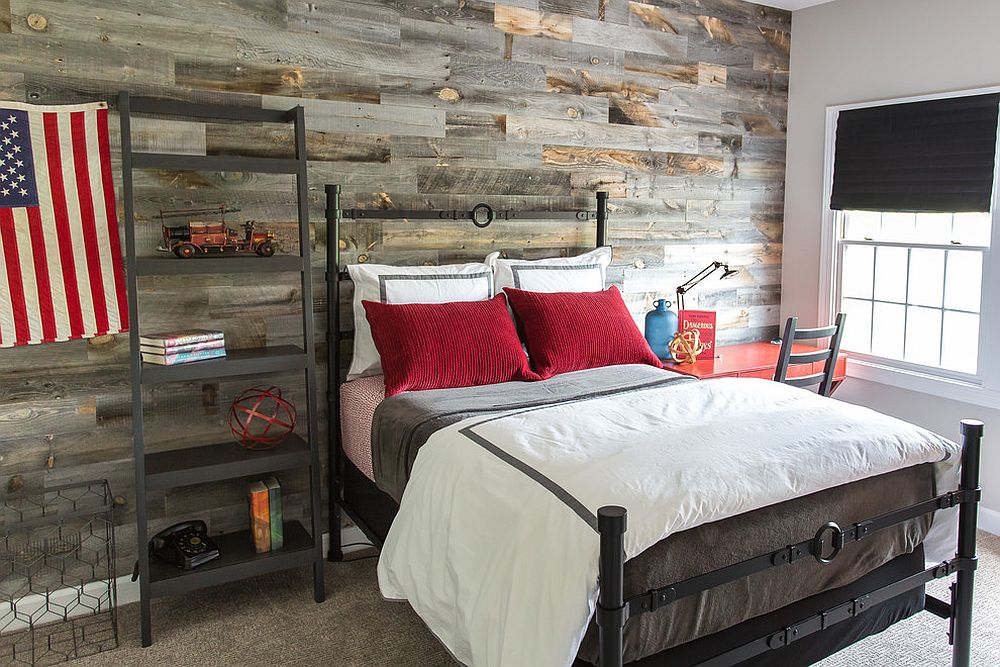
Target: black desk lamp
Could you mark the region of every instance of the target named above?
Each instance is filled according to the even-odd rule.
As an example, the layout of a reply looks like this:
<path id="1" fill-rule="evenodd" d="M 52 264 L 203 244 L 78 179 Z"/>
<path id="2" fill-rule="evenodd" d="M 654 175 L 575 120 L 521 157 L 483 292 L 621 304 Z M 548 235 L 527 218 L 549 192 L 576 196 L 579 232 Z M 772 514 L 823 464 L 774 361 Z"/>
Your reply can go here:
<path id="1" fill-rule="evenodd" d="M 678 310 L 685 309 L 684 295 L 694 287 L 708 277 L 717 270 L 722 268 L 724 273 L 720 276 L 720 280 L 729 278 L 739 273 L 739 269 L 731 269 L 728 264 L 716 261 L 710 264 L 696 274 L 690 279 L 676 288 L 677 304 Z"/>

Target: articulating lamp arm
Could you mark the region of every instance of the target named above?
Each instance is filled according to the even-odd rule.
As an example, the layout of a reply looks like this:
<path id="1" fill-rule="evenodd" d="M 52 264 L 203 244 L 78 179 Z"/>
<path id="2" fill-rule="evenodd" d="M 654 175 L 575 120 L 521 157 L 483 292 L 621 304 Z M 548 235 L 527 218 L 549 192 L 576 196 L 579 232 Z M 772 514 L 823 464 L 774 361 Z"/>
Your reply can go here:
<path id="1" fill-rule="evenodd" d="M 720 268 L 727 266 L 721 262 L 715 261 L 710 264 L 701 270 L 686 282 L 676 288 L 677 304 L 678 310 L 685 309 L 684 295 L 694 287 Z"/>

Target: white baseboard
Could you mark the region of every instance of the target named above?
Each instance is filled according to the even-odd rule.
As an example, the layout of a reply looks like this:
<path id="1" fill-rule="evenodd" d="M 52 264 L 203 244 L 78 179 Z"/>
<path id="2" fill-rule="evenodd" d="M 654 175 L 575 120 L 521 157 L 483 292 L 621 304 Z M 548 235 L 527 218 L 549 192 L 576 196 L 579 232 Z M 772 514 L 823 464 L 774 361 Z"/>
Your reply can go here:
<path id="1" fill-rule="evenodd" d="M 131 575 L 123 575 L 116 579 L 117 601 L 118 607 L 140 601 L 139 581 L 132 581 Z M 368 539 L 356 525 L 342 529 L 342 544 L 358 544 L 344 549 L 345 554 L 367 548 Z M 45 598 L 39 595 L 21 597 L 16 601 L 18 617 L 28 616 L 44 606 Z M 67 605 L 76 600 L 76 589 L 67 588 L 55 591 L 50 596 L 51 603 Z M 105 584 L 100 581 L 86 584 L 83 591 L 99 596 Z M 66 618 L 90 614 L 92 610 L 79 606 L 67 611 Z M 62 615 L 53 613 L 37 619 L 35 623 L 56 621 L 63 619 Z M 4 632 L 27 628 L 27 623 L 14 620 L 12 624 L 4 628 Z M 323 547 L 324 553 L 328 550 L 329 534 L 323 533 Z M 9 602 L 6 609 L 0 606 L 4 613 L 13 608 Z"/>
<path id="2" fill-rule="evenodd" d="M 986 508 L 981 505 L 979 506 L 978 525 L 980 529 L 995 535 L 1000 536 L 1000 512 Z"/>
<path id="3" fill-rule="evenodd" d="M 52 611 L 39 613 L 46 605 L 46 596 L 38 594 L 27 595 L 0 607 L 0 616 L 12 615 L 12 620 L 3 629 L 4 634 L 29 628 L 29 623 L 20 619 L 31 618 L 35 626 L 61 621 L 73 617 L 92 615 L 94 610 L 78 602 L 78 596 L 81 592 L 91 598 L 89 603 L 93 604 L 100 600 L 101 611 L 105 612 L 111 609 L 111 601 L 107 599 L 108 589 L 105 581 L 96 581 L 83 584 L 82 589 L 70 587 L 57 590 L 48 595 L 49 609 L 60 606 L 66 609 L 65 614 Z M 138 600 L 138 583 L 132 584 L 130 576 L 123 576 L 116 580 L 118 592 L 118 606 Z M 133 592 L 125 589 L 130 586 L 134 586 L 134 599 L 122 599 L 123 592 L 130 596 Z"/>

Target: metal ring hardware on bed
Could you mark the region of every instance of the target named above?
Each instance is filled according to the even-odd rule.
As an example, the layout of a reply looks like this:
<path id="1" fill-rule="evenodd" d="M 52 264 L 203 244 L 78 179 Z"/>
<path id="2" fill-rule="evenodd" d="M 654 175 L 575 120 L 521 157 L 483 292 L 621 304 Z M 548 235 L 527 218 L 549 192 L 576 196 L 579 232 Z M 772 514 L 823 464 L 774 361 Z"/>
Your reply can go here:
<path id="1" fill-rule="evenodd" d="M 982 422 L 962 421 L 961 483 L 957 490 L 843 527 L 832 521 L 823 524 L 810 537 L 758 556 L 631 597 L 624 597 L 624 537 L 627 527 L 627 510 L 616 505 L 599 508 L 597 520 L 600 543 L 598 604 L 595 613 L 600 667 L 618 667 L 624 664 L 624 628 L 627 620 L 669 605 L 677 601 L 760 572 L 781 568 L 808 556 L 825 565 L 842 558 L 843 546 L 868 539 L 877 533 L 938 510 L 959 507 L 959 528 L 956 557 L 919 572 L 917 566 L 904 572 L 895 570 L 873 583 L 856 582 L 849 594 L 834 592 L 818 613 L 804 613 L 796 603 L 761 618 L 788 618 L 778 612 L 788 611 L 792 619 L 766 632 L 734 631 L 730 649 L 691 661 L 702 666 L 721 667 L 764 658 L 773 651 L 796 652 L 799 640 L 830 629 L 828 644 L 844 647 L 877 630 L 864 630 L 864 617 L 874 608 L 891 601 L 902 608 L 902 599 L 932 580 L 957 574 L 949 602 L 926 595 L 922 608 L 950 621 L 949 639 L 952 645 L 953 667 L 970 666 L 973 585 L 976 562 L 976 540 Z M 341 344 L 348 336 L 340 330 L 340 281 L 349 278 L 340 268 L 339 240 L 341 219 L 412 219 L 467 220 L 484 229 L 495 220 L 556 219 L 596 221 L 596 246 L 606 245 L 608 193 L 597 192 L 597 211 L 499 211 L 481 203 L 469 210 L 341 209 L 339 185 L 326 185 L 329 398 L 330 413 L 330 561 L 341 560 L 340 512 L 342 508 L 376 546 L 380 546 L 399 506 L 346 460 L 342 442 L 340 390 Z M 641 665 L 681 664 L 656 654 L 638 661 Z"/>

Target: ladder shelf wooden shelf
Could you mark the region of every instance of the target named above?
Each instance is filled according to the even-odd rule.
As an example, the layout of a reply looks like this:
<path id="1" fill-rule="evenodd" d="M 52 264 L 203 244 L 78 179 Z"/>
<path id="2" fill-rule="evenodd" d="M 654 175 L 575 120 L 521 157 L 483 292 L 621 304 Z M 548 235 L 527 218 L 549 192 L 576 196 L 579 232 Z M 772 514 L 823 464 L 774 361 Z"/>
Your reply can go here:
<path id="1" fill-rule="evenodd" d="M 133 442 L 141 616 L 141 639 L 144 647 L 152 644 L 151 598 L 177 594 L 289 568 L 312 564 L 315 601 L 324 601 L 320 470 L 316 396 L 316 367 L 311 284 L 304 113 L 301 105 L 284 111 L 194 103 L 132 96 L 122 91 L 116 100 L 121 123 L 122 185 L 125 228 L 131 358 Z M 290 256 L 175 259 L 137 256 L 132 174 L 135 169 L 168 169 L 202 171 L 237 171 L 290 174 L 296 178 L 299 254 Z M 140 353 L 139 276 L 297 272 L 301 278 L 302 344 L 227 351 L 227 357 L 173 366 L 143 364 Z M 309 527 L 298 521 L 284 521 L 284 547 L 271 552 L 256 554 L 250 530 L 211 536 L 222 554 L 216 559 L 187 571 L 149 558 L 147 492 L 294 469 L 309 470 Z M 306 398 L 306 434 L 293 434 L 276 448 L 265 451 L 246 451 L 233 441 L 146 454 L 143 387 L 163 383 L 296 371 L 305 373 Z M 264 158 L 229 155 L 193 155 L 133 152 L 131 121 L 133 113 L 194 120 L 293 124 L 295 158 Z"/>

